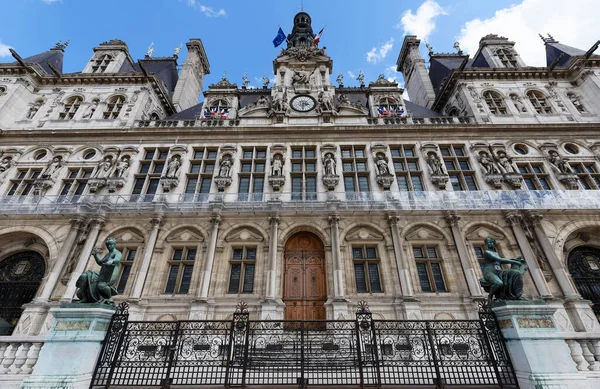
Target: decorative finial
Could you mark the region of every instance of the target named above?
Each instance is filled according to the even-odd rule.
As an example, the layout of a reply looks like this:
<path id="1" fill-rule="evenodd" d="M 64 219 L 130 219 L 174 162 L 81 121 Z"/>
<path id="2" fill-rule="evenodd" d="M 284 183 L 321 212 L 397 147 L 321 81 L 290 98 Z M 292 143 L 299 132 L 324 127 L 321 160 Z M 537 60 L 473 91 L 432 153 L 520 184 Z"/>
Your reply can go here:
<path id="1" fill-rule="evenodd" d="M 425 42 L 425 45 L 428 50 L 429 56 L 432 56 L 433 54 L 433 47 L 427 42 Z"/>
<path id="2" fill-rule="evenodd" d="M 147 58 L 151 58 L 155 51 L 154 48 L 154 43 L 152 42 L 150 46 L 148 48 L 146 55 Z"/>
<path id="3" fill-rule="evenodd" d="M 71 40 L 67 40 L 65 43 L 61 43 L 63 42 L 59 40 L 52 49 L 55 50 L 60 50 L 64 51 L 67 46 L 69 45 L 70 41 Z"/>
<path id="4" fill-rule="evenodd" d="M 302 0 L 301 6 L 298 8 L 302 11 L 304 11 L 304 1 Z"/>
<path id="5" fill-rule="evenodd" d="M 456 41 L 453 46 L 454 49 L 456 49 L 458 54 L 461 55 L 462 55 L 462 51 L 460 47 L 460 45 L 458 41 Z"/>
<path id="6" fill-rule="evenodd" d="M 247 76 L 247 72 L 245 71 L 244 70 L 244 75 L 242 77 L 242 82 L 243 80 L 242 84 L 245 89 L 249 84 L 249 80 Z"/>
<path id="7" fill-rule="evenodd" d="M 338 84 L 341 89 L 344 85 L 343 84 L 343 79 L 344 77 L 342 73 L 341 73 L 337 76 L 336 81 Z"/>
<path id="8" fill-rule="evenodd" d="M 365 77 L 361 68 L 357 77 L 358 82 L 359 80 L 360 86 L 361 88 L 365 86 L 364 79 Z"/>
<path id="9" fill-rule="evenodd" d="M 179 46 L 174 49 L 174 53 L 173 55 L 174 57 L 178 57 L 179 54 L 181 50 L 183 45 L 182 46 L 182 42 Z"/>
<path id="10" fill-rule="evenodd" d="M 221 79 L 222 81 L 227 80 L 226 71 L 225 69 L 223 75 Z"/>
<path id="11" fill-rule="evenodd" d="M 270 82 L 269 78 L 268 78 L 265 73 L 262 78 L 263 82 L 263 88 L 267 88 Z"/>

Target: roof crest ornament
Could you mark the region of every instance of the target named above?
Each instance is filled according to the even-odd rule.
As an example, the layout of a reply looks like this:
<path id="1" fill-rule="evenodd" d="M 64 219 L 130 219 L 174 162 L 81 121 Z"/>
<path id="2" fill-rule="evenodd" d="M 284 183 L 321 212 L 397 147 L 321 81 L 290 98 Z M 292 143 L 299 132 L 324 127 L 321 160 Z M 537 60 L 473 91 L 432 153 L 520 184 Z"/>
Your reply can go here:
<path id="1" fill-rule="evenodd" d="M 175 48 L 174 51 L 173 56 L 177 58 L 183 46 L 183 45 L 181 42 L 180 45 Z"/>
<path id="2" fill-rule="evenodd" d="M 430 55 L 431 57 L 434 53 L 433 52 L 433 47 L 427 42 L 425 42 L 425 45 L 428 50 L 429 57 Z"/>
<path id="3" fill-rule="evenodd" d="M 149 46 L 145 56 L 147 58 L 151 58 L 155 51 L 154 46 L 154 42 L 152 42 L 150 46 Z"/>
<path id="4" fill-rule="evenodd" d="M 460 43 L 457 41 L 455 41 L 453 47 L 453 48 L 457 50 L 458 55 L 463 55 L 463 52 L 460 47 Z"/>
<path id="5" fill-rule="evenodd" d="M 69 44 L 70 42 L 70 40 L 65 41 L 67 42 L 61 43 L 63 42 L 59 40 L 51 50 L 60 50 L 64 52 L 64 51 Z"/>

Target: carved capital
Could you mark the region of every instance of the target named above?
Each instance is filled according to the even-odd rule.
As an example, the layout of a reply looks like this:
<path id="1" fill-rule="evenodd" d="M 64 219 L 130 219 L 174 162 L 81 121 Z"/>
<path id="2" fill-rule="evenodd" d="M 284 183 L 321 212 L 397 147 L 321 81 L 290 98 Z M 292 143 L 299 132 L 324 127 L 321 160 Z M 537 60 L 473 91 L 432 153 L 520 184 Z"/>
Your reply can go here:
<path id="1" fill-rule="evenodd" d="M 269 225 L 274 225 L 272 224 L 279 225 L 280 221 L 280 217 L 276 215 L 274 216 L 272 216 L 268 217 Z"/>
<path id="2" fill-rule="evenodd" d="M 212 217 L 211 216 L 210 220 L 214 227 L 218 228 L 219 227 L 222 220 L 221 216 L 219 215 L 217 215 Z"/>
<path id="3" fill-rule="evenodd" d="M 507 223 L 512 227 L 520 224 L 522 217 L 518 213 L 513 211 L 508 211 L 510 212 L 505 212 L 504 216 Z"/>
<path id="4" fill-rule="evenodd" d="M 164 224 L 164 217 L 161 215 L 156 215 L 149 218 L 149 220 L 150 224 L 154 227 L 152 228 L 161 228 Z"/>
<path id="5" fill-rule="evenodd" d="M 335 214 L 331 215 L 329 215 L 328 220 L 330 225 L 338 225 L 340 220 L 341 219 L 339 215 Z"/>
<path id="6" fill-rule="evenodd" d="M 524 220 L 527 224 L 531 226 L 535 226 L 540 224 L 543 217 L 540 213 L 533 211 L 526 211 Z"/>
<path id="7" fill-rule="evenodd" d="M 102 216 L 96 216 L 90 220 L 89 224 L 91 228 L 96 228 L 99 230 L 100 230 L 105 226 L 106 222 L 105 218 Z"/>
<path id="8" fill-rule="evenodd" d="M 86 221 L 83 217 L 76 217 L 72 219 L 70 219 L 71 228 L 79 230 L 83 229 L 85 225 Z"/>
<path id="9" fill-rule="evenodd" d="M 446 212 L 445 215 L 445 219 L 449 226 L 457 226 L 459 221 L 461 220 L 461 217 L 455 213 L 451 212 Z"/>
<path id="10" fill-rule="evenodd" d="M 400 221 L 400 217 L 397 215 L 388 215 L 388 223 L 391 227 L 391 225 L 395 225 L 397 226 Z"/>

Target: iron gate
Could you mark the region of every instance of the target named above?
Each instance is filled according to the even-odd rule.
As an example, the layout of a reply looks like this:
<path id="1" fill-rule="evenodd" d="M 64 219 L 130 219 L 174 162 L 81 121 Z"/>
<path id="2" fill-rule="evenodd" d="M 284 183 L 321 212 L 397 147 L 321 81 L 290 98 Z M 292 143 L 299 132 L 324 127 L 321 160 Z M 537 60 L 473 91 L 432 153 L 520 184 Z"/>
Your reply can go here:
<path id="1" fill-rule="evenodd" d="M 245 303 L 239 304 L 233 319 L 228 321 L 197 321 L 151 322 L 128 321 L 127 305 L 123 303 L 111 323 L 90 388 L 132 387 L 225 386 L 269 385 L 274 387 L 286 385 L 304 386 L 344 386 L 367 387 L 417 385 L 426 387 L 461 386 L 517 387 L 516 378 L 493 314 L 482 312 L 480 320 L 448 321 L 393 321 L 373 320 L 367 305 L 361 301 L 355 320 L 319 321 L 250 321 Z"/>

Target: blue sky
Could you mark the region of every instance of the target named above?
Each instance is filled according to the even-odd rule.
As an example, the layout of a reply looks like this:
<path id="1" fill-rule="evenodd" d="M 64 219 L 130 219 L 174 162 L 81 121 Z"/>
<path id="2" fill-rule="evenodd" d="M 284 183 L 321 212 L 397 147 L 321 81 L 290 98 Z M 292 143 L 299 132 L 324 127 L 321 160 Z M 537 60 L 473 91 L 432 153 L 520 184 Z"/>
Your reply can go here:
<path id="1" fill-rule="evenodd" d="M 272 61 L 280 50 L 273 47 L 272 41 L 280 24 L 286 34 L 291 31 L 293 17 L 299 10 L 302 0 L 118 0 L 2 0 L 2 14 L 9 15 L 0 26 L 0 62 L 12 62 L 7 47 L 13 47 L 21 56 L 26 57 L 48 49 L 58 40 L 71 40 L 65 56 L 64 72 L 80 72 L 93 53 L 92 48 L 104 41 L 116 38 L 126 41 L 133 59 L 142 59 L 150 43 L 154 42 L 155 56 L 169 56 L 180 43 L 184 44 L 179 63 L 185 58 L 185 42 L 190 38 L 202 38 L 211 66 L 211 73 L 206 79 L 204 87 L 219 80 L 225 71 L 231 81 L 240 84 L 243 73 L 247 71 L 252 85 L 260 85 L 259 79 L 263 74 L 272 75 Z M 571 7 L 565 10 L 564 1 L 552 0 L 380 0 L 376 2 L 353 0 L 304 0 L 305 10 L 311 15 L 315 32 L 326 26 L 321 42 L 334 62 L 332 81 L 343 72 L 345 85 L 357 85 L 352 77 L 362 69 L 368 81 L 373 81 L 380 74 L 403 81 L 393 69 L 405 33 L 413 33 L 428 40 L 437 52 L 451 52 L 454 41 L 458 39 L 466 52 L 473 54 L 482 35 L 495 32 L 517 41 L 517 49 L 529 65 L 544 65 L 543 45 L 536 33 L 550 33 L 563 43 L 574 45 L 586 50 L 600 37 L 600 29 L 593 12 L 580 12 L 586 9 L 597 9 L 600 0 L 569 0 Z"/>

